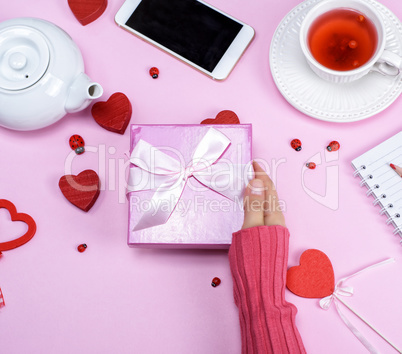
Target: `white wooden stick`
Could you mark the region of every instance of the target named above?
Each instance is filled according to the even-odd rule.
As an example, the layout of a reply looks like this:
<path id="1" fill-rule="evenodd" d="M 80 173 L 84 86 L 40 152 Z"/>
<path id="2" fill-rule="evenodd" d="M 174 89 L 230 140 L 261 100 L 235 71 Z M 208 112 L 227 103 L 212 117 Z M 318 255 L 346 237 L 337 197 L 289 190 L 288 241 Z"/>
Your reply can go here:
<path id="1" fill-rule="evenodd" d="M 402 354 L 402 351 L 388 339 L 383 335 L 376 329 L 366 320 L 348 305 L 343 301 L 336 295 L 334 293 L 334 295 L 336 298 L 338 300 L 353 313 L 358 317 L 367 325 L 374 331 L 390 345 L 398 352 Z"/>

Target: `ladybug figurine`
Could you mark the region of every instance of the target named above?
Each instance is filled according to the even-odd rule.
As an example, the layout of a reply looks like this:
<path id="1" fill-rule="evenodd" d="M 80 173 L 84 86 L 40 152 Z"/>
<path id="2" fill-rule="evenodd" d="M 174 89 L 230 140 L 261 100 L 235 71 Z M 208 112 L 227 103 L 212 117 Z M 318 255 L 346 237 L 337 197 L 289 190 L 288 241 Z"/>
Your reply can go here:
<path id="1" fill-rule="evenodd" d="M 306 167 L 310 169 L 314 169 L 316 168 L 316 164 L 313 162 L 308 162 L 307 164 L 306 162 Z"/>
<path id="2" fill-rule="evenodd" d="M 87 247 L 88 246 L 84 243 L 85 244 L 80 244 L 77 248 L 77 250 L 81 253 L 85 251 Z"/>
<path id="3" fill-rule="evenodd" d="M 302 149 L 302 144 L 300 140 L 298 139 L 293 139 L 291 142 L 291 146 L 294 150 L 299 151 Z"/>
<path id="4" fill-rule="evenodd" d="M 78 155 L 85 152 L 85 148 L 84 147 L 85 143 L 83 139 L 80 135 L 74 134 L 76 135 L 72 135 L 69 140 L 69 144 L 72 150 L 73 149 Z"/>
<path id="5" fill-rule="evenodd" d="M 339 142 L 335 141 L 331 141 L 327 147 L 327 150 L 330 151 L 335 151 L 339 150 L 340 146 Z"/>
<path id="6" fill-rule="evenodd" d="M 152 67 L 149 71 L 150 74 L 153 79 L 154 79 L 158 78 L 159 74 L 159 72 L 158 68 L 154 67 Z"/>
<path id="7" fill-rule="evenodd" d="M 216 277 L 214 277 L 211 283 L 211 286 L 215 287 L 219 285 L 221 282 L 220 278 Z"/>

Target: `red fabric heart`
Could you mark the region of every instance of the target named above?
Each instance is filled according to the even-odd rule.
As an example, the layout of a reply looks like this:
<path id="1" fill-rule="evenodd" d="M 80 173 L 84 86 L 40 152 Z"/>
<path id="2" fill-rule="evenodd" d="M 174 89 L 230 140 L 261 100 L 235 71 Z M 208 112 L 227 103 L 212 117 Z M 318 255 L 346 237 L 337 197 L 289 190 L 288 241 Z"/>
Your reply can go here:
<path id="1" fill-rule="evenodd" d="M 23 245 L 33 238 L 36 232 L 36 223 L 30 215 L 23 213 L 18 213 L 14 204 L 9 201 L 4 199 L 0 199 L 0 209 L 3 208 L 7 209 L 9 211 L 12 221 L 22 221 L 28 225 L 28 229 L 26 233 L 20 237 L 14 240 L 0 243 L 0 252 L 10 250 L 18 247 Z"/>
<path id="2" fill-rule="evenodd" d="M 228 110 L 224 110 L 224 111 L 219 112 L 216 117 L 217 118 L 211 119 L 206 119 L 201 122 L 201 124 L 240 124 L 240 122 L 238 116 L 232 111 Z"/>
<path id="3" fill-rule="evenodd" d="M 102 15 L 105 10 L 107 6 L 107 0 L 68 0 L 69 7 L 78 21 L 84 26 L 94 21 Z"/>
<path id="4" fill-rule="evenodd" d="M 105 129 L 114 132 L 121 134 L 125 134 L 124 133 L 130 121 L 132 113 L 132 107 L 130 102 L 126 95 L 122 93 L 118 92 L 112 95 L 106 102 L 98 102 L 93 105 L 91 111 L 93 117 L 98 124 Z"/>
<path id="5" fill-rule="evenodd" d="M 76 176 L 72 175 L 66 175 L 60 178 L 59 183 L 59 187 L 66 199 L 74 205 L 82 210 L 86 212 L 90 210 L 96 201 L 100 193 L 100 181 L 98 176 L 96 172 L 92 170 L 85 170 Z"/>
<path id="6" fill-rule="evenodd" d="M 332 265 L 325 253 L 315 249 L 311 249 L 304 251 L 300 258 L 300 265 L 292 267 L 288 270 L 286 284 L 288 289 L 296 295 L 307 298 L 322 298 L 330 295 L 334 292 L 335 284 L 335 279 Z"/>

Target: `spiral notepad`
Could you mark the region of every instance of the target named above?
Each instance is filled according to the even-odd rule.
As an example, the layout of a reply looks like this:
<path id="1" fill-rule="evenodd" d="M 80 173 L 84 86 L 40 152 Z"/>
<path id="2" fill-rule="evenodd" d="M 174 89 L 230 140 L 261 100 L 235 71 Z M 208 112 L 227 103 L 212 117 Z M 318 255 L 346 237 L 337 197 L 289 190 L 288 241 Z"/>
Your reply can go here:
<path id="1" fill-rule="evenodd" d="M 368 187 L 367 196 L 373 195 L 374 199 L 373 204 L 381 206 L 380 214 L 384 214 L 388 217 L 385 223 L 394 225 L 394 235 L 399 235 L 402 239 L 402 179 L 390 166 L 391 163 L 395 165 L 402 166 L 402 131 L 353 160 L 352 164 L 355 170 L 354 176 L 358 176 L 362 179 L 360 185 Z"/>

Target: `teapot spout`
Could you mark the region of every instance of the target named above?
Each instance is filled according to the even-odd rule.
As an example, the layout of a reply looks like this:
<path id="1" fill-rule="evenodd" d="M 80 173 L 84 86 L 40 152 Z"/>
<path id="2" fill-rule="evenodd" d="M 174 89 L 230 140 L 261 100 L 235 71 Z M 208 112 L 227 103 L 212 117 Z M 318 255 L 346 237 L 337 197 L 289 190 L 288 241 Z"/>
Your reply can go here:
<path id="1" fill-rule="evenodd" d="M 69 89 L 67 100 L 65 106 L 66 112 L 71 113 L 77 112 L 82 110 L 89 106 L 92 100 L 96 99 L 102 96 L 103 92 L 103 88 L 100 84 L 92 82 L 89 77 L 85 74 L 81 72 L 76 78 L 72 84 Z"/>

